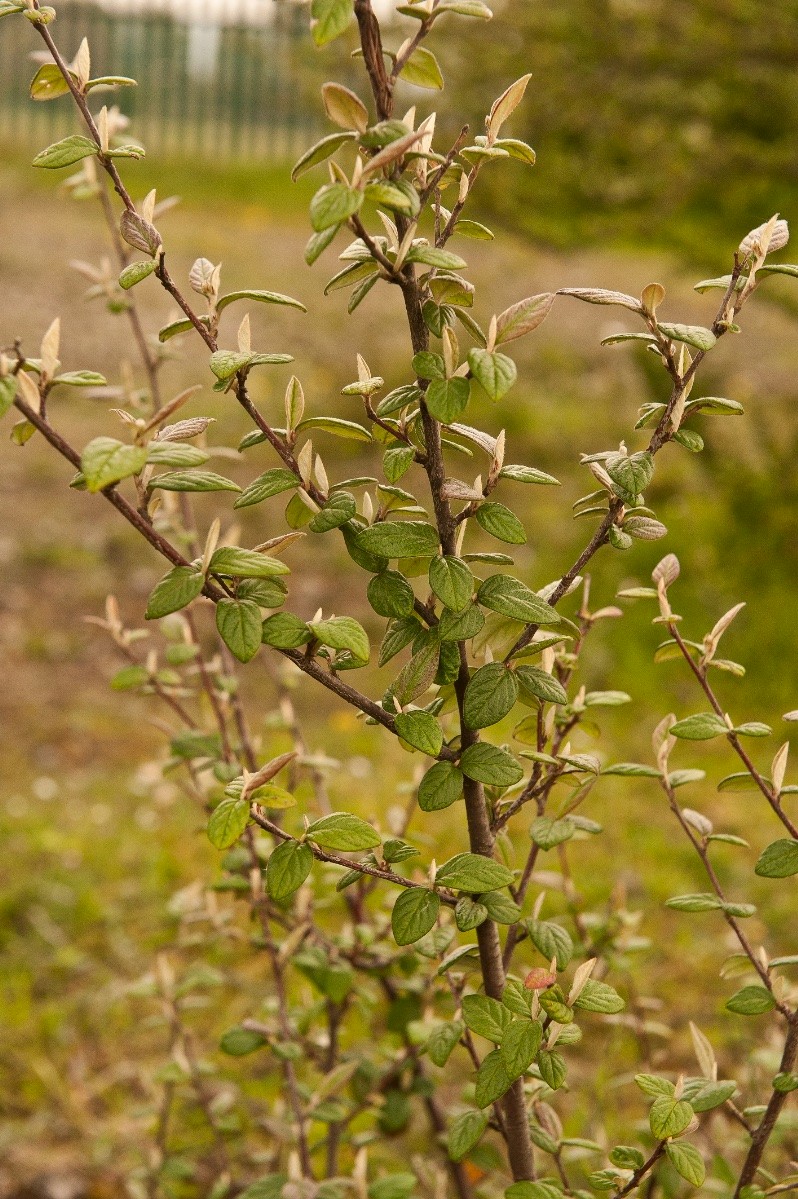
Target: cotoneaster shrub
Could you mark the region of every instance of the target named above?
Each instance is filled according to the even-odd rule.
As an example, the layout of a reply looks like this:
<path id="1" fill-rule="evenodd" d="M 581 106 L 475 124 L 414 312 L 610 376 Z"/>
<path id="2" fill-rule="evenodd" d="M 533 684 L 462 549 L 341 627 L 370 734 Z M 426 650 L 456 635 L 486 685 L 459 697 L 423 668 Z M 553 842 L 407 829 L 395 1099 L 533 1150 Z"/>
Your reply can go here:
<path id="1" fill-rule="evenodd" d="M 477 137 L 465 128 L 452 146 L 435 143 L 435 114 L 396 113 L 393 94 L 399 78 L 436 92 L 444 81 L 427 36 L 454 25 L 449 17 L 490 18 L 483 0 L 431 0 L 399 7 L 412 32 L 397 49 L 387 47 L 369 0 L 354 0 L 367 95 L 327 82 L 322 101 L 335 130 L 301 156 L 293 177 L 324 162 L 328 177 L 311 200 L 308 265 L 336 244 L 340 265 L 324 290 L 349 288 L 349 310 L 397 290 L 407 318 L 394 331 L 406 344 L 406 382 L 390 391 L 362 354 L 345 394 L 363 409 L 359 420 L 331 416 L 291 377 L 281 417 L 259 411 L 247 391 L 250 372 L 291 363 L 290 354 L 253 347 L 247 304 L 303 305 L 290 297 L 255 287 L 224 293 L 218 265 L 198 258 L 184 286 L 171 275 L 154 192 L 136 204 L 119 169 L 144 150 L 121 139 L 115 110 L 95 105 L 93 91 L 133 81 L 92 75 L 88 41 L 67 63 L 54 37 L 56 11 L 33 0 L 0 0 L 0 15 L 29 22 L 50 55 L 30 85 L 34 101 L 72 95 L 84 129 L 37 154 L 37 168 L 73 168 L 72 189 L 100 197 L 121 274 L 95 286 L 128 323 L 147 387 L 119 412 L 126 436 L 100 432 L 83 448 L 68 444 L 49 417 L 52 390 L 105 383 L 92 369 L 61 372 L 58 318 L 35 349 L 21 339 L 0 357 L 0 403 L 19 446 L 38 433 L 77 471 L 70 485 L 112 504 L 169 566 L 142 615 L 164 633 L 164 648 L 143 654 L 110 599 L 103 623 L 127 661 L 113 685 L 150 694 L 176 723 L 170 761 L 206 813 L 208 838 L 224 855 L 225 887 L 251 910 L 253 950 L 264 964 L 264 1010 L 224 1033 L 222 1047 L 230 1056 L 261 1055 L 263 1079 L 280 1078 L 249 1145 L 223 1114 L 182 1018 L 208 974 L 179 979 L 162 958 L 153 978 L 171 1040 L 162 1101 L 142 1170 L 127 1183 L 133 1195 L 173 1194 L 176 1094 L 188 1095 L 213 1134 L 194 1179 L 199 1194 L 267 1199 L 497 1195 L 525 1199 L 699 1190 L 741 1199 L 784 1193 L 798 1185 L 791 1131 L 778 1120 L 798 1080 L 798 994 L 788 975 L 798 955 L 773 957 L 745 933 L 754 905 L 726 892 L 716 858 L 748 846 L 681 802 L 680 789 L 704 777 L 670 762 L 679 743 L 724 739 L 737 767 L 724 784 L 752 787 L 751 826 L 767 820 L 772 839 L 752 866 L 758 875 L 781 881 L 798 874 L 798 832 L 785 779 L 788 744 L 757 765 L 756 739 L 772 735 L 766 724 L 734 721 L 721 706 L 712 679 L 742 669 L 717 653 L 738 604 L 703 637 L 682 627 L 674 604 L 680 563 L 667 552 L 647 586 L 620 593 L 649 604 L 665 638 L 656 654 L 680 659 L 695 685 L 695 713 L 657 724 L 650 762 L 613 762 L 571 746 L 586 715 L 629 700 L 622 691 L 587 691 L 578 677 L 594 624 L 621 611 L 591 608 L 588 569 L 599 552 L 626 552 L 668 533 L 644 499 L 655 469 L 673 453 L 701 452 L 693 415 L 740 415 L 736 401 L 700 394 L 699 370 L 770 272 L 798 275 L 798 267 L 768 261 L 788 240 L 787 223 L 774 217 L 742 239 L 725 276 L 697 285 L 720 298 L 706 327 L 661 320 L 664 289 L 654 282 L 638 297 L 588 286 L 529 296 L 494 314 L 482 312 L 460 250 L 464 236 L 489 240 L 492 232 L 465 214 L 479 175 L 499 158 L 534 164 L 534 151 L 509 133 L 529 75 L 502 90 Z M 624 1144 L 572 1120 L 590 1109 L 590 1077 L 579 1069 L 581 1045 L 601 1038 L 603 1021 L 625 1019 L 617 973 L 634 949 L 635 918 L 619 904 L 607 915 L 582 906 L 570 871 L 569 842 L 601 835 L 590 801 L 622 777 L 662 795 L 704 875 L 704 890 L 667 901 L 682 913 L 706 912 L 738 945 L 725 971 L 741 984 L 724 992 L 730 1020 L 750 1018 L 750 1058 L 779 1042 L 779 1066 L 755 1089 L 747 1062 L 718 1064 L 708 1037 L 692 1025 L 697 1071 L 689 1077 L 648 1069 L 643 1024 L 628 1019 L 641 1055 L 635 1082 L 649 1106 L 642 1126 L 633 1087 L 616 1089 L 629 1123 Z M 518 577 L 510 551 L 527 540 L 518 490 L 558 481 L 513 457 L 484 400 L 500 400 L 517 382 L 511 345 L 571 300 L 625 309 L 630 329 L 607 342 L 640 342 L 657 357 L 671 389 L 665 402 L 645 404 L 627 442 L 581 459 L 590 490 L 575 507 L 591 528 L 582 551 L 552 583 Z M 370 727 L 374 759 L 390 737 L 426 762 L 410 808 L 388 819 L 388 797 L 368 796 L 370 817 L 330 809 L 319 764 L 309 757 L 290 697 L 298 673 L 358 711 Z M 198 388 L 165 397 L 142 315 L 153 287 L 164 287 L 184 315 L 158 335 L 192 334 L 197 376 L 242 409 L 241 453 L 261 471 L 245 489 L 206 467 L 209 418 L 181 413 Z M 268 759 L 237 685 L 240 666 L 256 671 L 267 656 L 288 666 L 279 695 L 295 748 Z M 292 579 L 342 538 L 352 569 L 338 589 L 343 612 L 305 619 L 292 609 Z M 334 480 L 311 439 L 328 433 L 368 445 L 375 475 Z M 267 505 L 270 537 L 255 548 L 229 543 L 234 510 L 282 497 L 288 506 Z M 313 0 L 311 31 L 319 47 L 350 30 L 350 0 Z M 531 884 L 548 861 L 557 862 L 567 905 L 557 920 Z M 361 594 L 386 625 L 378 650 L 346 604 Z M 194 493 L 218 493 L 218 516 L 200 528 L 191 507 Z M 382 694 L 366 694 L 357 673 L 376 655 Z M 433 862 L 427 846 L 448 836 L 469 848 Z M 233 339 L 223 312 L 233 303 L 246 312 Z M 497 542 L 490 552 L 472 548 L 476 528 Z M 314 800 L 296 799 L 301 778 L 310 779 Z"/>

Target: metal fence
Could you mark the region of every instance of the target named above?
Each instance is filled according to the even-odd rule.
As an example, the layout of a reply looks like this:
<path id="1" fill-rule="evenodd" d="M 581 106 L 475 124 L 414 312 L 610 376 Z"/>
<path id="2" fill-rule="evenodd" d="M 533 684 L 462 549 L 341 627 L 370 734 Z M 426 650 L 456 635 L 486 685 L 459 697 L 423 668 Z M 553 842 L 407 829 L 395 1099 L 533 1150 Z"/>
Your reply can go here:
<path id="1" fill-rule="evenodd" d="M 292 0 L 59 0 L 53 32 L 62 51 L 71 58 L 84 35 L 89 37 L 93 76 L 111 74 L 133 77 L 140 86 L 93 92 L 94 106 L 116 104 L 131 121 L 130 140 L 140 140 L 148 150 L 175 157 L 195 156 L 207 160 L 284 160 L 298 154 L 318 134 L 317 80 L 307 32 L 308 9 Z M 74 107 L 67 96 L 46 102 L 31 102 L 27 92 L 43 48 L 27 21 L 15 17 L 0 20 L 0 145 L 37 148 L 76 129 Z"/>

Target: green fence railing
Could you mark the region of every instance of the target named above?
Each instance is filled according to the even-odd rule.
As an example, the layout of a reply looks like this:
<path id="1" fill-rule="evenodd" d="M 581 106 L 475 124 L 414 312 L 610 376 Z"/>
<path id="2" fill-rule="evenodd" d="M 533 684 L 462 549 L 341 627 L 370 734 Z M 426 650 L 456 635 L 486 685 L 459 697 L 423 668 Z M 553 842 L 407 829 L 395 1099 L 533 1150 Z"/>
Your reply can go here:
<path id="1" fill-rule="evenodd" d="M 318 133 L 317 103 L 313 98 L 319 83 L 308 60 L 307 9 L 290 0 L 57 0 L 58 15 L 53 31 L 65 55 L 73 56 L 83 36 L 89 37 L 93 74 L 125 75 L 137 79 L 139 87 L 92 92 L 93 108 L 115 103 L 131 121 L 131 140 L 139 139 L 147 149 L 178 158 L 191 155 L 209 159 L 285 160 L 299 153 Z M 44 49 L 26 20 L 6 18 L 0 22 L 0 145 L 24 148 L 40 146 L 75 129 L 75 116 L 67 97 L 42 103 L 29 100 L 28 87 Z"/>

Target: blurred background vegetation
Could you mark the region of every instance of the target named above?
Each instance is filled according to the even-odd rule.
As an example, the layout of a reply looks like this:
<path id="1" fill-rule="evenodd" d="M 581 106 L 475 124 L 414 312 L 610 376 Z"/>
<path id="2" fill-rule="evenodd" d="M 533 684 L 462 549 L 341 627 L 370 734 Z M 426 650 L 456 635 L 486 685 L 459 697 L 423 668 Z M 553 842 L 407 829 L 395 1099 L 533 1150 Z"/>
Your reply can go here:
<path id="1" fill-rule="evenodd" d="M 241 1129 L 240 1089 L 262 1096 L 263 1079 L 217 1052 L 219 1033 L 262 1001 L 262 984 L 230 897 L 202 891 L 219 876 L 219 862 L 175 779 L 159 780 L 163 741 L 152 702 L 108 691 L 118 664 L 101 634 L 83 623 L 114 592 L 135 624 L 161 567 L 97 500 L 65 490 L 70 473 L 35 437 L 24 449 L 0 442 L 0 485 L 6 517 L 1 530 L 0 654 L 7 684 L 0 693 L 2 881 L 0 885 L 0 950 L 4 979 L 0 1009 L 0 1194 L 42 1170 L 91 1174 L 95 1195 L 118 1194 L 118 1178 L 144 1160 L 168 1038 L 139 982 L 163 950 L 183 969 L 208 956 L 220 975 L 192 1019 L 203 1059 L 223 1074 L 219 1114 Z M 462 242 L 483 318 L 530 293 L 566 286 L 607 286 L 635 293 L 654 279 L 666 285 L 665 319 L 709 324 L 714 301 L 691 290 L 700 277 L 727 268 L 740 237 L 775 211 L 797 221 L 798 3 L 755 0 L 517 0 L 501 5 L 488 28 L 454 20 L 437 43 L 449 84 L 442 98 L 407 89 L 407 102 L 440 109 L 451 133 L 467 119 L 476 131 L 495 94 L 527 70 L 533 78 L 512 130 L 536 147 L 538 166 L 503 163 L 483 173 L 478 194 L 482 217 L 498 231 L 494 246 Z M 340 292 L 323 300 L 324 265 L 302 265 L 311 183 L 289 184 L 286 160 L 321 133 L 317 87 L 324 78 L 358 79 L 348 43 L 313 53 L 300 8 L 197 38 L 188 23 L 127 6 L 127 17 L 63 2 L 54 32 L 70 55 L 85 31 L 101 71 L 138 74 L 142 89 L 118 96 L 150 154 L 125 170 L 134 195 L 178 193 L 183 204 L 163 222 L 174 273 L 182 279 L 199 254 L 224 263 L 225 284 L 286 290 L 308 304 L 308 317 L 252 313 L 259 342 L 294 353 L 311 409 L 356 415 L 339 390 L 352 379 L 357 350 L 392 386 L 408 379 L 408 356 L 392 330 L 397 298 L 378 291 L 349 319 Z M 600 556 L 593 571 L 596 607 L 647 574 L 664 551 L 676 550 L 684 568 L 676 593 L 688 633 L 699 638 L 733 602 L 748 600 L 723 649 L 747 667 L 746 679 L 721 678 L 718 691 L 737 719 L 766 719 L 776 731 L 760 755 L 763 765 L 786 734 L 780 714 L 798 705 L 795 645 L 797 304 L 794 281 L 771 279 L 746 313 L 744 334 L 724 341 L 702 370 L 701 391 L 742 401 L 746 418 L 703 419 L 704 454 L 665 453 L 648 499 L 670 529 L 669 541 Z M 570 521 L 570 504 L 592 486 L 577 455 L 614 447 L 631 429 L 639 405 L 665 394 L 657 363 L 641 349 L 599 348 L 600 338 L 625 326 L 615 312 L 560 300 L 543 329 L 519 345 L 520 383 L 499 405 L 474 411 L 474 422 L 507 429 L 512 458 L 554 473 L 564 485 L 525 495 L 531 542 L 516 557 L 522 574 L 540 587 L 560 573 L 591 533 L 588 523 Z M 30 154 L 73 124 L 67 101 L 23 109 L 36 35 L 17 19 L 0 22 L 0 282 L 0 345 L 19 335 L 33 348 L 55 315 L 62 316 L 65 367 L 99 369 L 118 385 L 128 326 L 98 303 L 84 302 L 85 281 L 66 264 L 108 254 L 99 213 L 29 167 Z M 588 806 L 608 834 L 580 852 L 590 903 L 646 908 L 641 931 L 653 944 L 636 964 L 638 993 L 678 1005 L 738 1057 L 747 1031 L 722 1012 L 716 972 L 727 949 L 714 916 L 676 917 L 660 908 L 669 893 L 703 887 L 653 788 L 607 781 Z M 650 665 L 659 636 L 642 604 L 598 628 L 588 659 L 590 684 L 627 690 L 638 705 L 631 723 L 622 709 L 602 720 L 607 757 L 646 760 L 649 732 L 667 710 L 686 715 L 703 705 L 677 664 Z M 407 793 L 417 762 L 302 688 L 298 696 L 311 748 L 339 762 L 329 773 L 332 797 L 367 814 Z M 734 768 L 723 751 L 710 752 L 708 781 L 684 799 L 733 832 L 746 828 L 754 849 L 722 851 L 723 882 L 735 893 L 775 827 L 747 827 L 752 797 L 715 792 L 717 780 Z M 53 416 L 79 446 L 99 431 L 115 433 L 109 397 L 56 399 Z M 208 1135 L 201 1115 L 188 1105 L 169 1183 L 175 1194 L 201 1194 L 191 1155 Z M 275 688 L 263 654 L 246 673 L 249 697 L 262 713 L 264 747 L 277 751 L 287 744 L 274 716 Z M 304 614 L 335 605 L 341 577 L 315 562 L 295 605 Z M 789 953 L 789 911 L 773 908 L 768 883 L 756 883 L 764 914 L 752 936 Z M 244 426 L 225 400 L 205 392 L 189 409 L 218 417 L 213 441 L 236 446 Z M 169 390 L 207 379 L 204 359 L 186 339 L 164 368 Z M 323 446 L 337 476 L 371 473 L 374 465 L 353 442 Z M 255 543 L 271 535 L 268 505 L 242 512 L 243 536 Z M 260 378 L 255 400 L 277 412 L 288 371 Z M 245 462 L 224 459 L 220 469 L 244 483 L 266 468 L 259 446 Z M 147 328 L 154 333 L 172 314 L 154 285 L 145 284 Z M 684 1017 L 675 1026 L 667 1060 L 689 1060 Z M 378 635 L 360 590 L 347 602 Z M 632 1062 L 622 1029 L 612 1034 L 616 1060 Z M 584 1067 L 600 1084 L 603 1067 L 598 1056 Z"/>

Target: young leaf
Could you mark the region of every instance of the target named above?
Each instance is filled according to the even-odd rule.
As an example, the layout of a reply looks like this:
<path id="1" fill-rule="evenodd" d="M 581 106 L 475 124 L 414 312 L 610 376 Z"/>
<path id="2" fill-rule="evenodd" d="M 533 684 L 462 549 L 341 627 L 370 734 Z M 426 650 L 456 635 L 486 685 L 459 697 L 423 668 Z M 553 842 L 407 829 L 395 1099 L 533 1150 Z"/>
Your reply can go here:
<path id="1" fill-rule="evenodd" d="M 269 498 L 284 491 L 293 489 L 299 486 L 300 480 L 293 472 L 285 468 L 272 468 L 257 478 L 239 495 L 234 504 L 234 508 L 240 508 L 260 503 Z"/>
<path id="2" fill-rule="evenodd" d="M 283 612 L 272 615 L 263 622 L 262 633 L 262 639 L 264 643 L 279 649 L 295 649 L 307 644 L 311 641 L 313 635 L 307 623 L 291 613 Z"/>
<path id="3" fill-rule="evenodd" d="M 318 234 L 330 228 L 335 228 L 359 211 L 363 203 L 364 193 L 340 183 L 332 183 L 324 186 L 315 194 L 311 202 L 310 211 L 311 225 Z"/>
<path id="4" fill-rule="evenodd" d="M 150 488 L 177 492 L 198 493 L 226 491 L 239 492 L 241 488 L 233 481 L 210 471 L 199 470 L 167 472 L 154 478 L 150 484 Z"/>
<path id="5" fill-rule="evenodd" d="M 490 502 L 485 502 L 477 508 L 475 515 L 478 524 L 487 532 L 499 540 L 512 544 L 525 544 L 527 540 L 526 532 L 521 522 L 510 509 L 500 503 Z"/>
<path id="6" fill-rule="evenodd" d="M 436 379 L 431 382 L 424 396 L 425 403 L 430 413 L 438 420 L 445 424 L 449 424 L 454 421 L 464 412 L 468 404 L 470 392 L 470 386 L 467 379 L 458 376 L 447 379 Z"/>
<path id="7" fill-rule="evenodd" d="M 403 891 L 398 897 L 394 905 L 391 921 L 393 935 L 397 945 L 403 946 L 417 942 L 433 928 L 437 920 L 441 902 L 439 896 L 433 892 L 420 887 L 415 887 Z"/>
<path id="8" fill-rule="evenodd" d="M 539 951 L 547 962 L 551 962 L 556 957 L 557 969 L 561 971 L 565 969 L 569 963 L 573 954 L 573 943 L 569 934 L 562 926 L 550 921 L 530 920 L 525 923 L 531 941 Z"/>
<path id="9" fill-rule="evenodd" d="M 563 705 L 568 703 L 567 693 L 559 681 L 541 668 L 529 665 L 520 665 L 515 672 L 516 678 L 522 693 L 527 694 L 543 702 L 553 703 Z"/>

